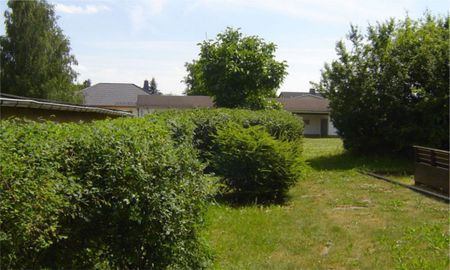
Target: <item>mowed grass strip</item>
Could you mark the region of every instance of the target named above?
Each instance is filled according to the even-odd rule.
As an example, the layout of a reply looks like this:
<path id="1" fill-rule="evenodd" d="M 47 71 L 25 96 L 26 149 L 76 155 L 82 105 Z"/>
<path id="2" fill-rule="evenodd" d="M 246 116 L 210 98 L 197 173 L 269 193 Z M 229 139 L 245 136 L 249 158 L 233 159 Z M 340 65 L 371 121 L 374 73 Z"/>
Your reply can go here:
<path id="1" fill-rule="evenodd" d="M 257 204 L 239 207 L 218 203 L 211 206 L 208 213 L 208 228 L 206 235 L 215 257 L 214 269 L 449 269 L 449 235 L 448 231 L 449 213 L 447 204 L 403 188 L 359 173 L 360 168 L 398 173 L 410 172 L 413 166 L 408 160 L 392 158 L 359 158 L 344 152 L 341 139 L 305 139 L 305 157 L 308 165 L 304 172 L 304 176 L 290 192 L 288 201 L 283 205 L 261 206 Z"/>

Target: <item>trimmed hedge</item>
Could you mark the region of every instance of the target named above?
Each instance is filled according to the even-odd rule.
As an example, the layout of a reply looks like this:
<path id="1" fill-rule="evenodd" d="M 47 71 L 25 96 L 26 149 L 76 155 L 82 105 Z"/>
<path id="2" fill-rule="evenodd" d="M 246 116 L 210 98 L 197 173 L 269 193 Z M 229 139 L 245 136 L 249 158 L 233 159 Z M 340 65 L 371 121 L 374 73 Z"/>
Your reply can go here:
<path id="1" fill-rule="evenodd" d="M 245 199 L 272 200 L 282 199 L 290 187 L 296 182 L 301 170 L 300 151 L 300 145 L 297 140 L 292 142 L 276 140 L 260 126 L 254 126 L 245 128 L 235 123 L 231 123 L 226 126 L 219 128 L 216 136 L 213 142 L 216 147 L 211 156 L 211 163 L 214 172 L 221 176 L 223 176 L 228 187 L 232 188 L 234 192 Z"/>
<path id="2" fill-rule="evenodd" d="M 1 247 L 0 262 L 3 268 L 26 269 L 44 268 L 157 269 L 201 269 L 209 266 L 210 256 L 198 233 L 203 223 L 203 216 L 208 199 L 216 191 L 212 176 L 205 173 L 216 172 L 233 190 L 253 193 L 283 195 L 297 177 L 294 157 L 300 156 L 303 126 L 300 120 L 289 113 L 281 111 L 257 111 L 218 109 L 204 110 L 168 111 L 136 119 L 120 119 L 101 121 L 88 124 L 69 124 L 41 123 L 6 120 L 0 121 L 0 243 Z M 239 161 L 243 164 L 250 164 L 252 169 L 247 171 L 233 165 Z"/>
<path id="3" fill-rule="evenodd" d="M 300 140 L 303 136 L 303 123 L 301 119 L 286 111 L 282 110 L 267 110 L 255 111 L 240 109 L 196 109 L 192 110 L 172 110 L 155 113 L 145 116 L 151 121 L 159 120 L 163 119 L 168 124 L 170 129 L 176 140 L 182 140 L 192 138 L 194 146 L 199 150 L 203 160 L 207 159 L 206 155 L 212 150 L 213 144 L 212 142 L 217 133 L 218 128 L 225 126 L 229 123 L 236 123 L 244 127 L 257 126 L 262 126 L 270 135 L 279 140 L 295 141 Z"/>
<path id="4" fill-rule="evenodd" d="M 196 158 L 196 152 L 189 143 L 174 143 L 165 125 L 158 122 L 150 123 L 143 119 L 119 119 L 86 125 L 41 123 L 21 123 L 14 121 L 2 121 L 0 146 L 1 156 L 1 204 L 0 208 L 1 226 L 1 265 L 7 268 L 134 268 L 156 269 L 169 268 L 205 268 L 208 262 L 208 254 L 197 235 L 207 198 L 211 191 L 210 181 L 203 175 L 203 166 Z"/>
<path id="5" fill-rule="evenodd" d="M 166 111 L 146 116 L 151 121 L 164 119 L 176 140 L 190 139 L 195 147 L 199 150 L 200 159 L 207 164 L 206 172 L 216 174 L 222 178 L 229 191 L 246 195 L 245 199 L 258 197 L 260 201 L 266 199 L 281 199 L 292 184 L 296 181 L 300 174 L 303 130 L 303 122 L 297 117 L 286 111 L 276 110 L 254 111 L 238 109 L 202 109 L 200 110 Z"/>

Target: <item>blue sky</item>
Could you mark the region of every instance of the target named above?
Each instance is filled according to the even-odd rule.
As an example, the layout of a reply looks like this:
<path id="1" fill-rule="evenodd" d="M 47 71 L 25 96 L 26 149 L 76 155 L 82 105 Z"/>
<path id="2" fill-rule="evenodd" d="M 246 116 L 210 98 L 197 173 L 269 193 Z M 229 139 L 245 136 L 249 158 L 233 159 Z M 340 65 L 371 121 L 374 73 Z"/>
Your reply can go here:
<path id="1" fill-rule="evenodd" d="M 434 14 L 447 14 L 449 7 L 448 0 L 438 0 L 423 1 L 415 0 L 332 0 L 326 1 L 314 0 L 157 0 L 48 0 L 54 5 L 59 18 L 58 23 L 70 40 L 72 51 L 79 63 L 75 68 L 79 73 L 78 82 L 89 78 L 93 83 L 106 82 L 128 82 L 142 86 L 144 80 L 154 77 L 163 93 L 180 95 L 186 86 L 181 81 L 186 73 L 184 64 L 196 58 L 200 49 L 196 44 L 207 38 L 213 38 L 228 26 L 240 28 L 245 35 L 257 35 L 278 45 L 277 59 L 287 61 L 289 74 L 278 91 L 306 91 L 310 88 L 309 81 L 317 81 L 324 63 L 335 58 L 335 42 L 346 37 L 351 22 L 362 27 L 393 17 L 404 18 L 407 12 L 413 18 L 420 17 L 427 8 Z M 6 5 L 5 1 L 0 1 L 0 10 L 5 10 Z M 4 34 L 5 30 L 2 24 L 0 34 Z"/>

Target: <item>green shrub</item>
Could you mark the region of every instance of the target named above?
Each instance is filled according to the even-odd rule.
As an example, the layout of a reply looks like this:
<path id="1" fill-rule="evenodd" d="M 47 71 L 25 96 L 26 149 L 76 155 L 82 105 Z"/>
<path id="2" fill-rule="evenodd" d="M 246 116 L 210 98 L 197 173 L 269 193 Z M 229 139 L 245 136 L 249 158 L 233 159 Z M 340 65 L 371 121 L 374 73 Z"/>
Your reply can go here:
<path id="1" fill-rule="evenodd" d="M 208 261 L 208 255 L 197 234 L 198 229 L 202 222 L 202 215 L 211 186 L 203 173 L 203 166 L 196 158 L 196 152 L 189 142 L 174 142 L 167 127 L 158 121 L 150 122 L 143 119 L 119 119 L 86 125 L 66 124 L 22 124 L 6 121 L 2 121 L 1 200 L 1 265 L 16 268 L 140 268 L 151 269 L 180 268 L 205 268 Z"/>
<path id="2" fill-rule="evenodd" d="M 223 127 L 219 128 L 213 141 L 215 150 L 211 154 L 211 165 L 215 173 L 224 178 L 225 183 L 235 192 L 251 198 L 274 199 L 278 199 L 283 198 L 288 190 L 297 180 L 299 176 L 301 165 L 300 158 L 301 146 L 299 141 L 283 141 L 273 138 L 263 127 L 257 126 L 245 128 L 235 123 L 231 123 Z"/>
<path id="3" fill-rule="evenodd" d="M 1 176 L 0 195 L 0 236 L 1 256 L 0 265 L 6 268 L 37 268 L 43 251 L 56 242 L 63 240 L 67 234 L 66 230 L 62 228 L 60 220 L 75 214 L 77 207 L 71 203 L 81 193 L 81 186 L 75 182 L 73 177 L 68 177 L 60 172 L 61 162 L 65 158 L 63 149 L 68 145 L 65 139 L 68 135 L 67 129 L 61 129 L 55 124 L 20 123 L 15 121 L 1 121 L 0 128 L 0 172 Z"/>
<path id="4" fill-rule="evenodd" d="M 254 172 L 256 181 L 267 181 L 263 184 L 247 185 L 244 180 L 241 187 L 232 174 L 231 162 L 220 168 L 214 159 L 218 173 L 233 181 L 234 188 L 247 192 L 272 194 L 276 197 L 284 193 L 294 180 L 293 151 L 287 151 L 290 146 L 300 146 L 302 125 L 299 119 L 286 112 L 233 110 L 222 109 L 218 110 L 202 110 L 168 111 L 137 119 L 120 119 L 94 122 L 90 124 L 65 124 L 25 122 L 10 120 L 0 122 L 0 173 L 0 243 L 1 247 L 0 264 L 6 268 L 103 268 L 190 269 L 205 268 L 209 261 L 209 255 L 198 234 L 208 197 L 213 191 L 212 178 L 205 175 L 205 166 L 198 159 L 199 155 L 209 163 L 213 152 L 218 152 L 235 137 L 242 141 L 243 150 L 230 144 L 237 153 L 256 151 L 257 155 L 250 158 L 243 155 L 236 156 L 243 162 L 252 162 L 254 171 L 244 172 L 251 176 Z M 232 123 L 250 137 L 240 137 L 232 132 L 226 141 L 226 129 Z M 263 143 L 264 147 L 250 150 L 254 144 Z M 230 175 L 225 174 L 225 169 L 230 169 Z M 229 154 L 226 159 L 232 160 Z"/>
<path id="5" fill-rule="evenodd" d="M 239 109 L 198 109 L 196 110 L 173 110 L 161 112 L 146 116 L 149 121 L 161 121 L 166 124 L 175 140 L 179 140 L 181 138 L 191 140 L 193 145 L 198 149 L 200 159 L 207 164 L 205 173 L 214 173 L 224 178 L 226 186 L 235 192 L 270 199 L 284 196 L 287 190 L 296 180 L 301 164 L 300 160 L 301 154 L 301 143 L 303 131 L 303 122 L 289 112 L 277 110 L 268 110 L 254 111 Z M 264 153 L 260 152 L 249 161 L 248 156 L 238 154 L 252 151 L 247 148 L 253 143 L 261 143 L 262 140 L 271 145 L 270 151 L 276 152 L 285 148 L 290 150 L 282 152 L 283 158 L 270 165 L 271 157 L 264 157 Z M 245 131 L 245 137 L 240 138 L 242 145 L 225 145 L 235 139 L 236 134 L 230 134 L 231 138 L 226 138 L 228 133 L 224 132 L 218 137 L 218 130 L 233 130 L 239 128 Z M 242 180 L 236 173 L 234 162 L 246 170 L 245 164 L 249 162 L 255 169 L 244 172 L 243 177 L 249 180 Z M 224 155 L 222 149 L 229 147 L 230 155 Z M 275 179 L 271 180 L 265 179 L 272 176 L 270 172 L 274 168 Z M 245 128 L 249 128 L 253 132 L 248 132 Z M 245 147 L 239 151 L 238 146 Z M 264 173 L 257 168 L 263 168 Z M 277 170 L 284 167 L 284 171 Z M 255 127 L 258 133 L 251 127 Z M 235 128 L 230 129 L 230 125 Z M 256 184 L 257 180 L 261 183 Z"/>
<path id="6" fill-rule="evenodd" d="M 265 110 L 255 111 L 240 109 L 197 109 L 195 110 L 171 110 L 149 115 L 146 118 L 152 121 L 164 120 L 175 138 L 183 137 L 184 138 L 191 137 L 196 148 L 200 150 L 200 155 L 203 161 L 207 160 L 208 153 L 212 151 L 211 147 L 215 144 L 211 143 L 217 133 L 217 129 L 229 123 L 236 123 L 244 127 L 257 126 L 261 126 L 274 137 L 280 140 L 286 140 L 290 141 L 299 140 L 303 135 L 303 123 L 300 118 L 296 117 L 287 111 L 275 110 Z"/>

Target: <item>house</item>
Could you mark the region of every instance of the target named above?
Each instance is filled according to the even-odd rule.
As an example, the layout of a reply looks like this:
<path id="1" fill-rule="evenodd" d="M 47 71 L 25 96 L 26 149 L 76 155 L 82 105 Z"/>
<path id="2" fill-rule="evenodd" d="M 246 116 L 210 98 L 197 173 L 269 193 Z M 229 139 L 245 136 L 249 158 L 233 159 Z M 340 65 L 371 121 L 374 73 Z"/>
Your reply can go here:
<path id="1" fill-rule="evenodd" d="M 330 119 L 329 101 L 320 95 L 307 93 L 297 92 L 298 94 L 290 95 L 293 97 L 281 97 L 277 99 L 285 109 L 302 118 L 304 123 L 304 135 L 307 136 L 320 137 L 337 136 L 337 131 Z M 288 92 L 292 94 L 296 92 Z M 283 91 L 280 96 L 284 93 Z"/>
<path id="2" fill-rule="evenodd" d="M 128 83 L 99 83 L 84 89 L 83 88 L 82 93 L 84 97 L 84 105 L 126 111 L 130 112 L 136 115 L 138 114 L 137 107 L 137 97 L 141 95 L 145 96 L 150 94 L 143 89 L 134 84 Z"/>
<path id="3" fill-rule="evenodd" d="M 182 109 L 205 108 L 211 108 L 215 106 L 211 98 L 207 96 L 171 96 L 149 95 L 139 95 L 137 101 L 138 111 L 138 115 L 141 116 L 158 110 L 177 109 Z"/>
<path id="4" fill-rule="evenodd" d="M 123 111 L 73 104 L 43 99 L 32 98 L 0 93 L 0 119 L 7 119 L 11 117 L 24 118 L 30 120 L 48 120 L 58 122 L 80 122 L 78 121 L 88 122 L 94 120 L 102 120 L 107 118 L 128 117 L 133 116 L 131 113 Z"/>

